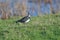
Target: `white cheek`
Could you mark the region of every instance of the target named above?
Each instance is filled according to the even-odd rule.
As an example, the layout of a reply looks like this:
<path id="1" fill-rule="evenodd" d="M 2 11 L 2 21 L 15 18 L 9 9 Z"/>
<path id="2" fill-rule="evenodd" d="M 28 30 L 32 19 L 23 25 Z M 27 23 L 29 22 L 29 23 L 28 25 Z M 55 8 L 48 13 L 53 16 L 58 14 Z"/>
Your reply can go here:
<path id="1" fill-rule="evenodd" d="M 30 20 L 29 18 L 25 23 L 29 22 Z"/>

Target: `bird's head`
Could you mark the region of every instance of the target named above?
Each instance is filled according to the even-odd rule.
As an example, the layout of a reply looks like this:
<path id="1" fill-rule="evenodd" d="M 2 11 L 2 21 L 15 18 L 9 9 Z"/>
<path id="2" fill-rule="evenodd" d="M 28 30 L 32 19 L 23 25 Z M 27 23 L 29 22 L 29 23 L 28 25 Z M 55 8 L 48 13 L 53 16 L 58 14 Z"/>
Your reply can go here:
<path id="1" fill-rule="evenodd" d="M 30 13 L 28 11 L 28 17 L 31 17 Z"/>

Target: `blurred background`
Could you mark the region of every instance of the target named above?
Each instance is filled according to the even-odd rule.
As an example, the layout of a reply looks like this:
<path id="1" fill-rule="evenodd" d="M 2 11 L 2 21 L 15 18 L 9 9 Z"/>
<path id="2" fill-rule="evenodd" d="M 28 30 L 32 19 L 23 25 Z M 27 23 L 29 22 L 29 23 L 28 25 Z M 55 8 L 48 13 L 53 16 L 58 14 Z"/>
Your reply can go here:
<path id="1" fill-rule="evenodd" d="M 30 15 L 34 16 L 38 16 L 42 14 L 48 14 L 55 13 L 53 14 L 58 13 L 59 13 L 60 9 L 60 0 L 0 0 L 0 18 L 3 19 L 7 19 L 14 16 L 26 16 L 29 11 Z"/>

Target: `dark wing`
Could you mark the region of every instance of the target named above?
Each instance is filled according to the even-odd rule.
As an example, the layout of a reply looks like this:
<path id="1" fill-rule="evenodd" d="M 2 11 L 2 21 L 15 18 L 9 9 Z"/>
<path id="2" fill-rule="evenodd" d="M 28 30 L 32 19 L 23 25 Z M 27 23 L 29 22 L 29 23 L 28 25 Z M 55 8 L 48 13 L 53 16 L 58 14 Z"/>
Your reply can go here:
<path id="1" fill-rule="evenodd" d="M 31 17 L 26 16 L 21 19 L 16 21 L 16 23 L 19 22 L 24 22 L 30 18 Z"/>
<path id="2" fill-rule="evenodd" d="M 30 18 L 27 16 L 21 19 L 23 22 L 24 22 Z"/>

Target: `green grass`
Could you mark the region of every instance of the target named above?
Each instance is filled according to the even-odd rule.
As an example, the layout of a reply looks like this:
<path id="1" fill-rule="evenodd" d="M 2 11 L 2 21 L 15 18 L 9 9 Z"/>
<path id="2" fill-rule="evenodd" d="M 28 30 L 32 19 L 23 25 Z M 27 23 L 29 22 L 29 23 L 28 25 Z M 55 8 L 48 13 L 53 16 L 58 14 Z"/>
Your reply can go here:
<path id="1" fill-rule="evenodd" d="M 45 15 L 38 17 L 40 16 L 36 17 L 31 17 L 31 21 L 29 23 L 23 24 L 22 23 L 16 24 L 15 21 L 21 18 L 18 17 L 17 19 L 17 17 L 11 18 L 7 20 L 1 20 L 0 18 L 0 40 L 60 40 L 60 13 L 56 18 L 56 15 Z"/>

